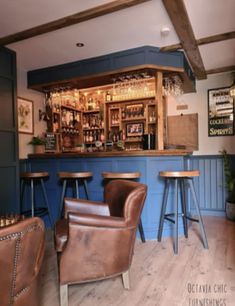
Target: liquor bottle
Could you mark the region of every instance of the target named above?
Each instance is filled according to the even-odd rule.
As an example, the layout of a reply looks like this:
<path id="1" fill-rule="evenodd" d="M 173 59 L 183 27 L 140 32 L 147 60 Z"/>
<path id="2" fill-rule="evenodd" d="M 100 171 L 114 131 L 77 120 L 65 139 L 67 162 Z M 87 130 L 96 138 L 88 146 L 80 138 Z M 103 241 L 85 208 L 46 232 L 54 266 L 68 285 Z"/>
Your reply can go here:
<path id="1" fill-rule="evenodd" d="M 104 132 L 102 130 L 100 137 L 100 141 L 102 141 L 102 143 L 105 139 Z"/>
<path id="2" fill-rule="evenodd" d="M 109 102 L 113 99 L 112 98 L 111 95 L 109 91 L 107 91 L 106 96 L 106 101 Z"/>
<path id="3" fill-rule="evenodd" d="M 110 130 L 108 133 L 108 140 L 112 141 L 110 140 L 112 140 L 112 136 L 113 134 Z"/>
<path id="4" fill-rule="evenodd" d="M 114 143 L 117 142 L 117 136 L 115 130 L 112 137 L 112 139 Z"/>
<path id="5" fill-rule="evenodd" d="M 93 110 L 93 101 L 92 97 L 89 97 L 88 102 L 88 110 Z"/>
<path id="6" fill-rule="evenodd" d="M 90 131 L 89 134 L 88 139 L 89 137 L 89 141 L 87 142 L 91 142 L 89 143 L 93 142 L 93 138 L 92 131 Z"/>
<path id="7" fill-rule="evenodd" d="M 125 141 L 126 140 L 126 136 L 125 131 L 124 129 L 122 135 L 122 140 Z"/>
<path id="8" fill-rule="evenodd" d="M 122 108 L 121 114 L 121 118 L 124 119 L 126 118 L 125 108 Z"/>
<path id="9" fill-rule="evenodd" d="M 96 130 L 95 129 L 93 136 L 93 141 L 97 141 L 98 139 L 98 134 Z"/>
<path id="10" fill-rule="evenodd" d="M 111 118 L 111 125 L 114 125 L 115 123 L 115 117 L 114 113 L 112 113 Z"/>

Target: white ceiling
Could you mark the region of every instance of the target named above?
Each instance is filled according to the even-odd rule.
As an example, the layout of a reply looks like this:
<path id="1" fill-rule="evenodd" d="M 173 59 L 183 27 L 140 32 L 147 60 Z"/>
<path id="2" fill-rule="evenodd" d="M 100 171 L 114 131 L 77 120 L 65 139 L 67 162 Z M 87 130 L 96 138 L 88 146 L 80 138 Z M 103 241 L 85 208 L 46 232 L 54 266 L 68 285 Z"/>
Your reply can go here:
<path id="1" fill-rule="evenodd" d="M 179 40 L 161 0 L 153 0 L 75 25 L 6 46 L 17 52 L 18 67 L 26 71 L 88 58 L 145 45 L 150 45 L 160 47 L 177 43 Z M 85 10 L 112 1 L 102 0 L 88 0 L 84 1 L 70 0 L 0 0 L 0 38 L 5 36 Z M 184 0 L 196 39 L 223 33 L 235 30 L 235 0 Z M 204 64 L 206 70 L 226 66 L 235 65 L 235 39 L 204 45 L 199 47 Z M 165 25 L 171 29 L 168 37 L 162 37 L 160 31 Z M 82 48 L 76 47 L 76 42 L 82 42 L 86 45 Z"/>

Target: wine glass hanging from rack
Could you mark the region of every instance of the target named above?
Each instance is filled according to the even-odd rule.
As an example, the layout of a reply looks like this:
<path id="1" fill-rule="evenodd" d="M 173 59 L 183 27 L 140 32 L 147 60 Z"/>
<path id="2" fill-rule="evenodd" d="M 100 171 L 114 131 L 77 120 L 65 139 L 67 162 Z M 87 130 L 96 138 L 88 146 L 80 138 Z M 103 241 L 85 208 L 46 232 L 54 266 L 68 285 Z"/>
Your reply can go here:
<path id="1" fill-rule="evenodd" d="M 163 81 L 164 95 L 169 96 L 173 96 L 177 97 L 183 94 L 184 93 L 182 87 L 183 83 L 181 79 L 178 75 L 174 75 L 172 76 L 168 76 L 163 78 Z"/>
<path id="2" fill-rule="evenodd" d="M 80 104 L 79 101 L 79 93 L 78 89 L 70 87 L 71 86 L 62 86 L 64 87 L 60 87 L 54 88 L 55 89 L 49 91 L 49 90 L 44 91 L 45 93 L 45 107 L 49 107 L 49 108 L 53 109 L 54 112 L 59 111 L 60 107 L 62 106 L 66 106 L 76 108 L 78 108 Z"/>
<path id="3" fill-rule="evenodd" d="M 155 89 L 154 85 L 153 78 L 151 75 L 146 72 L 145 72 L 140 73 L 128 74 L 123 75 L 113 78 L 112 99 L 114 101 L 119 101 L 135 99 L 142 98 L 150 97 L 154 97 L 155 95 Z"/>

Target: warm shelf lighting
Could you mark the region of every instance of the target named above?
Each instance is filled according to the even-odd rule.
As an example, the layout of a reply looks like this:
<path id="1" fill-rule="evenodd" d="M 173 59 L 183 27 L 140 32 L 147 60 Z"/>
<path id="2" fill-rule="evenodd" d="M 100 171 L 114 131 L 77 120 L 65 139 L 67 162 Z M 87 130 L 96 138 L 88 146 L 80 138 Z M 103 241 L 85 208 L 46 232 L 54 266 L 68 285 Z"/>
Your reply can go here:
<path id="1" fill-rule="evenodd" d="M 233 73 L 233 83 L 230 88 L 229 91 L 231 97 L 235 98 L 235 73 Z"/>

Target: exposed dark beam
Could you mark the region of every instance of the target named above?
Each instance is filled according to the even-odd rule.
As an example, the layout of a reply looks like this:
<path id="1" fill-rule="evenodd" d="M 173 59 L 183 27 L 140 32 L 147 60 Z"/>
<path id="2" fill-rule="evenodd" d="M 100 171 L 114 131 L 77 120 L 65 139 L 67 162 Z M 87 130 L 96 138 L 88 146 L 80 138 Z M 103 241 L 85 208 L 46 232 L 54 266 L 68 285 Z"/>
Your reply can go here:
<path id="1" fill-rule="evenodd" d="M 39 35 L 47 33 L 53 31 L 82 22 L 111 13 L 145 2 L 149 1 L 151 0 L 117 0 L 109 3 L 105 4 L 89 9 L 77 13 L 45 24 L 38 26 L 4 37 L 0 38 L 0 44 L 1 46 L 10 44 Z"/>
<path id="2" fill-rule="evenodd" d="M 182 49 L 182 44 L 180 43 L 176 44 L 174 44 L 166 46 L 160 48 L 160 51 L 164 52 L 168 52 L 168 51 L 170 52 L 175 51 L 181 49 Z"/>
<path id="3" fill-rule="evenodd" d="M 213 43 L 222 41 L 226 40 L 233 39 L 235 38 L 235 31 L 231 31 L 233 32 L 229 32 L 215 35 L 206 37 L 196 40 L 197 44 L 197 45 L 201 45 Z M 160 50 L 163 51 L 175 51 L 179 49 L 182 49 L 182 45 L 180 44 L 172 44 L 174 45 L 169 45 L 161 48 Z"/>
<path id="4" fill-rule="evenodd" d="M 197 79 L 206 79 L 206 73 L 205 69 L 195 37 L 193 31 L 186 9 L 185 5 L 183 0 L 162 0 L 165 7 L 174 27 L 179 39 L 182 46 L 185 52 Z"/>
<path id="5" fill-rule="evenodd" d="M 230 65 L 232 66 L 227 66 L 218 68 L 212 69 L 206 71 L 207 74 L 215 74 L 225 72 L 230 72 L 235 71 L 235 65 Z"/>
<path id="6" fill-rule="evenodd" d="M 223 33 L 212 36 L 202 38 L 197 40 L 198 45 L 202 45 L 207 44 L 218 42 L 226 40 L 233 39 L 235 38 L 235 31 L 233 31 L 231 32 Z"/>

